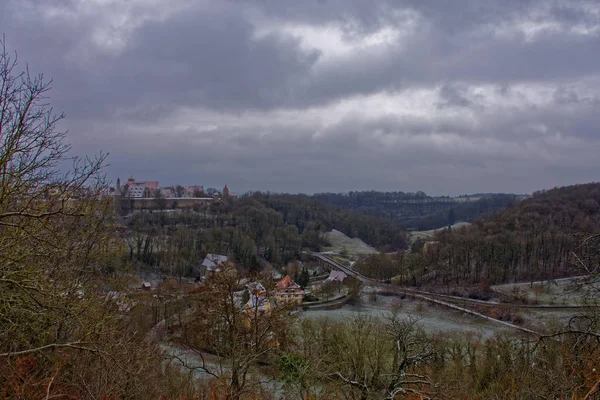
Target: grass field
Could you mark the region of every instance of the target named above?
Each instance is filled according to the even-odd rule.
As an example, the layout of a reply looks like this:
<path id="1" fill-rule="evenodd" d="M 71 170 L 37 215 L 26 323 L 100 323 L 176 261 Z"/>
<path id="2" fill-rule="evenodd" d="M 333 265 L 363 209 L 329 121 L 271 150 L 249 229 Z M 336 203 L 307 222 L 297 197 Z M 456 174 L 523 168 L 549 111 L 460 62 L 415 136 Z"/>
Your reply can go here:
<path id="1" fill-rule="evenodd" d="M 410 232 L 409 237 L 410 241 L 413 242 L 419 239 L 423 239 L 426 240 L 430 239 L 434 236 L 435 232 L 445 229 L 447 228 L 445 226 L 444 228 L 434 229 L 436 230 L 418 231 L 414 231 Z M 471 223 L 465 222 L 459 222 L 451 226 L 452 229 L 456 229 L 465 226 L 471 225 Z"/>
<path id="2" fill-rule="evenodd" d="M 329 251 L 339 253 L 344 253 L 355 256 L 357 255 L 377 253 L 378 251 L 365 243 L 360 238 L 351 238 L 341 232 L 333 229 L 332 231 L 325 234 L 326 239 L 330 242 L 331 246 L 325 247 L 324 246 L 323 251 Z"/>
<path id="3" fill-rule="evenodd" d="M 541 281 L 530 283 L 517 283 L 497 285 L 490 287 L 495 291 L 501 292 L 516 299 L 520 299 L 526 302 L 534 304 L 563 305 L 580 305 L 585 300 L 584 296 L 587 292 L 585 286 L 580 278 L 565 278 L 549 281 Z"/>

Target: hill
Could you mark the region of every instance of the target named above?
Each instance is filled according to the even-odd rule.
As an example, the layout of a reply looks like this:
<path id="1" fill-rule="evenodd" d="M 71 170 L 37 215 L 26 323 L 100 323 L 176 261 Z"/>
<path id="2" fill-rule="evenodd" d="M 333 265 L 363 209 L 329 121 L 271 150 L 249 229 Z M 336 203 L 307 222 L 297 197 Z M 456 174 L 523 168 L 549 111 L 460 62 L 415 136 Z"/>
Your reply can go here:
<path id="1" fill-rule="evenodd" d="M 580 246 L 585 237 L 600 232 L 600 182 L 552 189 L 535 193 L 532 197 L 517 203 L 501 212 L 478 219 L 473 225 L 459 229 L 440 231 L 435 237 L 437 244 L 423 255 L 431 279 L 447 283 L 464 281 L 496 283 L 514 281 L 531 281 L 556 278 L 581 273 L 573 257 L 576 252 L 587 265 L 597 263 L 597 255 Z"/>
<path id="2" fill-rule="evenodd" d="M 398 224 L 383 218 L 346 209 L 342 207 L 335 207 L 314 196 L 283 194 L 272 194 L 256 192 L 244 197 L 258 201 L 266 207 L 276 211 L 281 214 L 285 223 L 296 226 L 300 231 L 304 230 L 305 226 L 316 225 L 322 230 L 328 231 L 335 229 L 342 232 L 351 238 L 359 238 L 368 245 L 382 251 L 394 251 L 407 248 L 407 238 L 404 229 Z"/>
<path id="3" fill-rule="evenodd" d="M 353 256 L 377 253 L 377 250 L 363 242 L 360 238 L 351 238 L 337 230 L 333 229 L 333 230 L 325 234 L 325 239 L 329 242 L 330 246 L 324 247 L 322 251 L 333 251 L 339 253 L 345 253 L 348 255 Z"/>
<path id="4" fill-rule="evenodd" d="M 420 231 L 411 231 L 409 234 L 409 238 L 412 244 L 419 239 L 424 240 L 429 240 L 433 239 L 436 233 L 441 230 L 446 229 L 446 227 L 442 228 Z M 466 222 L 459 222 L 450 226 L 451 229 L 456 229 L 471 225 L 470 223 Z"/>
<path id="5" fill-rule="evenodd" d="M 257 269 L 262 259 L 276 265 L 284 265 L 299 258 L 303 249 L 318 251 L 331 244 L 325 234 L 335 228 L 353 247 L 363 242 L 360 252 L 373 251 L 368 245 L 380 251 L 394 251 L 408 248 L 406 232 L 399 226 L 385 219 L 336 208 L 305 195 L 264 194 L 258 192 L 246 195 L 239 199 L 227 198 L 203 208 L 158 212 L 136 212 L 128 222 L 129 228 L 127 238 L 131 259 L 149 266 L 158 267 L 161 272 L 177 276 L 191 275 L 195 266 L 202 261 L 206 253 L 224 254 L 248 268 Z"/>

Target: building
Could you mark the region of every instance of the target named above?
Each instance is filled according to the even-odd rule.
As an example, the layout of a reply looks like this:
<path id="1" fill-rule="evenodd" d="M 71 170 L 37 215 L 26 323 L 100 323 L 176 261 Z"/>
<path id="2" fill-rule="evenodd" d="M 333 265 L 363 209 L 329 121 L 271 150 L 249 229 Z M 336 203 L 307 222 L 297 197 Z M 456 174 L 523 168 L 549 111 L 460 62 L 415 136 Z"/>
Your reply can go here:
<path id="1" fill-rule="evenodd" d="M 275 298 L 279 304 L 292 304 L 297 305 L 301 304 L 305 293 L 304 289 L 299 285 L 293 281 L 289 275 L 287 275 L 277 283 L 275 294 Z"/>
<path id="2" fill-rule="evenodd" d="M 332 270 L 326 280 L 326 282 L 334 282 L 343 283 L 343 282 L 347 277 L 347 276 L 344 272 L 336 270 Z"/>
<path id="3" fill-rule="evenodd" d="M 132 175 L 128 180 L 124 186 L 125 191 L 124 197 L 133 198 L 150 198 L 154 196 L 159 187 L 158 181 L 136 181 Z"/>
<path id="4" fill-rule="evenodd" d="M 245 305 L 245 310 L 248 315 L 254 315 L 258 312 L 266 313 L 270 311 L 271 305 L 270 301 L 267 295 L 267 292 L 263 285 L 259 282 L 253 282 L 246 285 L 249 294 L 249 298 Z"/>
<path id="5" fill-rule="evenodd" d="M 175 191 L 173 187 L 161 187 L 159 190 L 162 197 L 165 198 L 171 198 L 175 197 Z"/>
<path id="6" fill-rule="evenodd" d="M 271 303 L 269 299 L 266 295 L 255 295 L 251 294 L 248 301 L 246 303 L 243 311 L 245 312 L 249 320 L 259 315 L 269 313 L 271 309 Z"/>
<path id="7" fill-rule="evenodd" d="M 263 284 L 259 282 L 250 282 L 245 285 L 247 290 L 251 294 L 266 296 L 267 292 Z"/>
<path id="8" fill-rule="evenodd" d="M 222 265 L 228 261 L 228 257 L 224 255 L 213 254 L 209 253 L 206 256 L 202 264 L 201 264 L 207 273 L 221 272 L 222 268 Z"/>
<path id="9" fill-rule="evenodd" d="M 182 197 L 189 198 L 201 198 L 205 196 L 203 186 L 199 185 L 193 185 L 191 186 L 183 186 L 184 192 Z"/>
<path id="10" fill-rule="evenodd" d="M 222 196 L 224 197 L 228 197 L 229 195 L 229 190 L 227 186 L 228 185 L 225 185 L 222 192 Z"/>

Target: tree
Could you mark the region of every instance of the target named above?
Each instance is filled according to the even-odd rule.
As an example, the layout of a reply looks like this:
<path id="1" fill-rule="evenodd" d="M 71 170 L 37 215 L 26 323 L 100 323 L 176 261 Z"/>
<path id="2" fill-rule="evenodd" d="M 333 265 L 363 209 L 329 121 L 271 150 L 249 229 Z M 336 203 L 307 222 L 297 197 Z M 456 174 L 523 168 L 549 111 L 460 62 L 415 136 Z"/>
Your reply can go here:
<path id="1" fill-rule="evenodd" d="M 304 320 L 298 338 L 301 356 L 288 355 L 282 362 L 282 371 L 288 387 L 306 398 L 312 396 L 320 398 L 377 399 L 389 399 L 408 398 L 412 395 L 431 395 L 433 383 L 428 376 L 420 374 L 418 368 L 426 366 L 435 353 L 429 339 L 413 320 L 402 320 L 392 313 L 385 322 L 370 317 L 356 316 L 342 322 L 332 322 L 325 319 L 314 321 Z"/>
<path id="2" fill-rule="evenodd" d="M 322 296 L 326 298 L 327 302 L 331 296 L 335 293 L 337 288 L 335 283 L 330 281 L 325 281 L 321 286 L 320 291 Z"/>
<path id="3" fill-rule="evenodd" d="M 293 324 L 293 318 L 288 308 L 277 306 L 270 296 L 272 280 L 267 278 L 263 280 L 266 287 L 265 291 L 253 289 L 248 292 L 248 301 L 244 303 L 243 287 L 233 265 L 225 265 L 222 271 L 209 277 L 205 286 L 194 297 L 196 309 L 189 322 L 182 324 L 181 344 L 196 353 L 198 361 L 192 363 L 179 359 L 184 367 L 202 372 L 211 376 L 221 385 L 218 391 L 220 398 L 231 400 L 238 399 L 244 394 L 259 391 L 262 383 L 259 374 L 252 373 L 256 363 L 274 363 L 290 343 L 290 330 Z M 218 357 L 218 361 L 210 363 L 206 359 L 207 353 Z"/>
<path id="4" fill-rule="evenodd" d="M 7 52 L 4 40 L 0 40 L 0 386 L 0 397 L 7 398 L 124 398 L 156 397 L 150 382 L 139 384 L 146 379 L 161 381 L 160 359 L 142 350 L 154 346 L 142 341 L 142 335 L 128 328 L 128 320 L 118 313 L 116 299 L 103 295 L 104 272 L 117 261 L 118 242 L 112 235 L 114 207 L 109 196 L 101 196 L 106 185 L 101 174 L 104 155 L 82 159 L 69 157 L 70 146 L 66 141 L 66 132 L 56 129 L 64 115 L 55 113 L 46 100 L 52 82 L 41 76 L 31 76 L 28 70 L 19 73 L 16 57 Z M 44 386 L 43 396 L 38 396 L 39 384 Z M 73 161 L 70 168 L 64 163 L 68 160 Z M 140 386 L 146 386 L 144 395 Z M 25 364 L 31 367 L 18 369 Z M 16 377 L 11 373 L 20 370 Z"/>
<path id="5" fill-rule="evenodd" d="M 91 295 L 93 291 L 87 287 L 89 274 L 102 269 L 102 264 L 107 248 L 105 240 L 111 214 L 109 200 L 101 195 L 103 181 L 99 175 L 105 156 L 101 155 L 93 159 L 73 159 L 72 168 L 67 172 L 59 171 L 71 147 L 65 143 L 65 133 L 56 129 L 56 124 L 65 116 L 54 113 L 46 101 L 51 81 L 44 80 L 43 76 L 31 77 L 28 71 L 16 73 L 17 62 L 6 51 L 4 42 L 0 42 L 0 141 L 1 145 L 0 168 L 0 291 L 3 307 L 0 326 L 0 347 L 5 352 L 31 352 L 42 346 L 69 346 L 63 331 L 48 336 L 39 333 L 47 323 L 64 322 L 72 297 L 81 292 Z"/>
<path id="6" fill-rule="evenodd" d="M 456 216 L 454 208 L 450 208 L 448 212 L 448 227 L 450 228 L 456 221 Z"/>
<path id="7" fill-rule="evenodd" d="M 184 196 L 185 190 L 182 185 L 176 185 L 175 188 L 175 197 L 180 198 L 181 198 Z"/>
<path id="8" fill-rule="evenodd" d="M 154 201 L 156 205 L 157 208 L 162 211 L 166 209 L 167 204 L 167 200 L 165 199 L 164 195 L 160 189 L 156 189 L 155 193 L 154 194 Z"/>
<path id="9" fill-rule="evenodd" d="M 297 283 L 302 287 L 305 288 L 309 285 L 310 279 L 310 277 L 307 269 L 305 268 L 303 268 L 299 275 Z"/>

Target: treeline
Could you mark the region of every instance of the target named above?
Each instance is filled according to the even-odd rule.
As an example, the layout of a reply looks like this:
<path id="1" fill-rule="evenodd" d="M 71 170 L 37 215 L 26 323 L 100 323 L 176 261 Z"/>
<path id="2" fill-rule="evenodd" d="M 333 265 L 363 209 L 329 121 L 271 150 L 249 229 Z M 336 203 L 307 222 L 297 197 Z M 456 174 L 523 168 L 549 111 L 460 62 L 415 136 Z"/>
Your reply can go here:
<path id="1" fill-rule="evenodd" d="M 595 399 L 598 393 L 598 377 L 597 372 L 599 351 L 595 337 L 582 334 L 568 334 L 542 339 L 537 343 L 529 338 L 520 340 L 508 337 L 499 337 L 485 341 L 476 334 L 455 333 L 435 336 L 424 333 L 414 321 L 400 319 L 392 313 L 382 321 L 361 316 L 341 322 L 333 322 L 329 320 L 304 321 L 298 333 L 297 349 L 294 353 L 281 356 L 280 367 L 286 390 L 294 398 L 405 399 L 548 399 L 552 398 Z"/>
<path id="2" fill-rule="evenodd" d="M 352 210 L 365 214 L 384 218 L 399 223 L 404 227 L 416 230 L 428 230 L 440 228 L 452 224 L 457 221 L 471 222 L 483 214 L 500 210 L 515 203 L 518 197 L 512 194 L 485 194 L 483 198 L 477 200 L 458 202 L 448 196 L 432 197 L 420 191 L 415 193 L 365 191 L 359 192 L 355 191 L 347 193 L 325 193 L 315 194 L 313 197 L 326 203 L 340 208 Z"/>
<path id="3" fill-rule="evenodd" d="M 407 245 L 406 235 L 403 229 L 386 220 L 344 210 L 338 210 L 308 196 L 276 195 L 254 193 L 237 200 L 229 198 L 208 208 L 173 212 L 151 212 L 135 213 L 129 224 L 130 231 L 126 236 L 130 258 L 161 269 L 166 272 L 180 276 L 190 275 L 206 253 L 216 253 L 228 255 L 248 268 L 258 268 L 261 259 L 280 266 L 297 259 L 303 249 L 318 251 L 326 244 L 324 234 L 332 229 L 337 229 L 353 237 L 359 237 L 368 244 L 384 251 L 405 249 Z"/>

